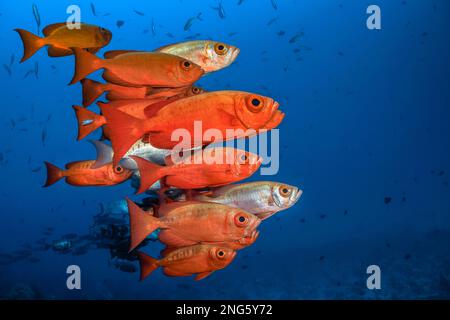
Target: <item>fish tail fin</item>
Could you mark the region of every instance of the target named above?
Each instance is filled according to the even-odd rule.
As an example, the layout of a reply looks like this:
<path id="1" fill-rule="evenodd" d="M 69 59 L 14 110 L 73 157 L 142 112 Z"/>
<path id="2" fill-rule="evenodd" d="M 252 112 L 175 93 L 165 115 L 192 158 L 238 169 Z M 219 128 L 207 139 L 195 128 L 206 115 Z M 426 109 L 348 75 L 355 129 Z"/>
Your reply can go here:
<path id="1" fill-rule="evenodd" d="M 97 114 L 87 109 L 80 106 L 75 105 L 73 108 L 76 114 L 78 125 L 78 135 L 77 139 L 80 140 L 84 138 L 92 132 L 100 127 L 105 124 L 105 120 L 103 116 Z"/>
<path id="2" fill-rule="evenodd" d="M 45 45 L 45 43 L 44 39 L 38 36 L 37 36 L 30 32 L 23 29 L 13 29 L 17 32 L 18 32 L 21 38 L 23 43 L 24 51 L 23 56 L 20 62 L 23 62 L 30 58 L 33 55 L 41 48 Z"/>
<path id="3" fill-rule="evenodd" d="M 98 69 L 102 68 L 102 60 L 91 53 L 83 49 L 79 48 L 72 48 L 75 56 L 75 72 L 73 78 L 69 84 L 73 84 L 85 78 L 90 74 Z"/>
<path id="4" fill-rule="evenodd" d="M 140 186 L 136 193 L 138 194 L 143 192 L 151 186 L 160 179 L 166 175 L 166 173 L 164 169 L 168 167 L 163 167 L 137 156 L 129 156 L 136 162 L 140 175 Z"/>
<path id="5" fill-rule="evenodd" d="M 82 79 L 81 82 L 82 86 L 83 106 L 87 107 L 93 103 L 104 93 L 104 86 L 102 83 L 89 79 Z"/>
<path id="6" fill-rule="evenodd" d="M 47 170 L 47 177 L 46 182 L 43 187 L 47 187 L 55 183 L 61 179 L 62 177 L 63 179 L 63 173 L 61 169 L 54 165 L 50 163 L 45 161 L 44 163 L 45 163 Z"/>
<path id="7" fill-rule="evenodd" d="M 155 259 L 148 255 L 141 252 L 138 252 L 139 261 L 140 265 L 140 279 L 141 281 L 145 279 L 147 277 L 155 270 L 159 267 L 159 265 L 158 260 Z"/>
<path id="8" fill-rule="evenodd" d="M 161 226 L 160 220 L 152 215 L 142 210 L 142 209 L 129 199 L 126 199 L 128 206 L 129 215 L 130 223 L 130 242 L 129 253 L 133 250 L 149 235 Z"/>
<path id="9" fill-rule="evenodd" d="M 108 127 L 109 137 L 114 151 L 113 164 L 116 165 L 136 141 L 140 139 L 145 133 L 145 129 L 143 125 L 144 120 L 139 119 L 105 104 L 99 105 L 102 114 L 105 118 Z"/>

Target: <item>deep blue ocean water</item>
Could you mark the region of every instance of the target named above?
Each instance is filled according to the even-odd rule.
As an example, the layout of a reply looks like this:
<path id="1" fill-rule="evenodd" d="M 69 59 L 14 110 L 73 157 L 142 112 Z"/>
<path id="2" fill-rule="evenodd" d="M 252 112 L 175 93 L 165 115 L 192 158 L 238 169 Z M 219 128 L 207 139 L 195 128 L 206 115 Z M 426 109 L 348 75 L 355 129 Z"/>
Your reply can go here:
<path id="1" fill-rule="evenodd" d="M 1 183 L 0 254 L 24 258 L 0 264 L 0 297 L 7 298 L 80 299 L 215 299 L 375 299 L 450 298 L 450 89 L 449 2 L 444 0 L 346 1 L 275 0 L 279 7 L 275 11 L 269 0 L 222 1 L 226 16 L 222 20 L 213 8 L 218 2 L 181 0 L 161 1 L 93 1 L 98 15 L 93 15 L 89 1 L 34 1 L 0 2 L 1 44 L 0 63 L 9 65 L 12 53 L 15 57 L 10 76 L 4 67 L 0 68 L 1 102 L 2 106 L 0 152 Z M 42 188 L 45 178 L 44 160 L 61 166 L 70 161 L 91 159 L 96 155 L 90 143 L 76 141 L 77 125 L 71 105 L 81 103 L 81 85 L 67 86 L 73 74 L 74 57 L 49 58 L 44 48 L 23 64 L 17 63 L 22 54 L 22 43 L 13 28 L 21 28 L 36 32 L 36 24 L 32 12 L 33 2 L 38 7 L 43 25 L 65 21 L 67 5 L 80 5 L 83 22 L 100 25 L 114 32 L 112 42 L 101 51 L 116 49 L 150 50 L 199 33 L 198 39 L 213 39 L 238 46 L 241 52 L 235 63 L 225 69 L 202 78 L 198 83 L 209 91 L 231 89 L 260 93 L 275 98 L 286 115 L 280 127 L 280 171 L 274 176 L 254 175 L 250 180 L 275 180 L 300 187 L 304 192 L 298 204 L 260 224 L 260 238 L 254 245 L 241 251 L 230 266 L 199 282 L 189 278 L 168 278 L 158 270 L 143 282 L 138 282 L 138 274 L 119 271 L 108 263 L 109 253 L 104 249 L 92 249 L 81 255 L 33 250 L 38 240 L 44 238 L 50 241 L 68 233 L 87 234 L 100 204 L 119 200 L 134 193 L 129 183 L 107 188 L 76 188 L 61 182 L 49 188 Z M 80 265 L 82 290 L 68 290 L 66 286 L 66 267 L 72 264 Z M 372 3 L 381 7 L 382 30 L 368 30 L 366 9 Z M 381 290 L 368 290 L 366 267 L 375 264 L 381 268 Z M 182 30 L 186 20 L 200 12 L 204 21 L 194 21 L 190 31 Z M 144 250 L 156 255 L 162 245 L 152 242 Z M 26 74 L 36 63 L 40 66 L 38 76 Z M 304 32 L 294 44 L 288 41 L 299 32 Z M 124 20 L 124 26 L 117 27 L 117 20 Z M 149 29 L 154 20 L 155 35 Z M 276 17 L 276 21 L 267 27 L 268 21 Z"/>

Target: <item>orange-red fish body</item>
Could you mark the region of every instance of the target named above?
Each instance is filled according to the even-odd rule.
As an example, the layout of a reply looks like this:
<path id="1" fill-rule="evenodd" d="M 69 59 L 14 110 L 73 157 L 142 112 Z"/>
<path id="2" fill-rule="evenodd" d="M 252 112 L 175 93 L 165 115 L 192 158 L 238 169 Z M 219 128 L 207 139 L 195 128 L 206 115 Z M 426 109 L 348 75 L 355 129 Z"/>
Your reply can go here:
<path id="1" fill-rule="evenodd" d="M 183 189 L 193 189 L 226 185 L 230 183 L 239 181 L 247 178 L 257 171 L 263 160 L 257 155 L 241 150 L 230 148 L 215 147 L 203 149 L 196 151 L 191 155 L 177 159 L 173 162 L 173 158 L 176 154 L 171 155 L 166 158 L 167 166 L 159 166 L 139 157 L 134 156 L 130 156 L 137 163 L 139 170 L 141 179 L 141 183 L 138 193 L 143 192 L 161 178 L 165 178 L 164 181 L 165 185 Z"/>
<path id="2" fill-rule="evenodd" d="M 181 276 L 190 276 L 196 274 L 195 280 L 200 280 L 206 277 L 215 271 L 225 268 L 232 262 L 236 254 L 236 252 L 228 248 L 223 248 L 218 246 L 204 245 L 195 245 L 193 246 L 185 247 L 175 250 L 160 260 L 157 260 L 147 255 L 140 252 L 139 257 L 141 269 L 141 281 L 145 278 L 153 271 L 159 267 L 163 267 L 163 273 L 168 276 L 178 277 Z"/>
<path id="3" fill-rule="evenodd" d="M 160 227 L 160 232 L 158 236 L 159 240 L 166 245 L 176 247 L 187 246 L 200 243 L 209 243 L 209 244 L 239 241 L 243 238 L 254 236 L 254 232 L 261 220 L 255 216 L 242 210 L 218 204 L 195 202 L 172 203 L 161 205 L 158 211 L 158 217 L 151 215 L 140 208 L 128 199 L 128 203 L 130 218 L 130 233 L 131 237 L 130 246 L 130 251 L 136 247 L 152 232 Z"/>
<path id="4" fill-rule="evenodd" d="M 70 163 L 65 166 L 65 170 L 62 170 L 51 164 L 46 162 L 48 176 L 45 186 L 48 186 L 65 177 L 66 183 L 75 186 L 110 186 L 119 184 L 131 177 L 132 173 L 133 172 L 120 166 L 113 167 L 112 163 L 109 164 L 96 169 L 91 168 L 95 161 L 93 160 L 88 160 L 86 161 L 79 161 Z"/>
<path id="5" fill-rule="evenodd" d="M 149 107 L 149 119 L 142 120 L 109 108 L 102 108 L 102 112 L 111 128 L 111 142 L 115 152 L 114 163 L 118 162 L 132 144 L 147 133 L 149 142 L 155 147 L 163 149 L 171 149 L 181 142 L 172 140 L 172 135 L 175 129 L 186 129 L 192 137 L 198 138 L 202 141 L 197 141 L 193 138 L 189 141 L 184 141 L 185 145 L 192 147 L 199 143 L 204 145 L 214 141 L 228 140 L 257 134 L 256 130 L 269 130 L 274 128 L 282 121 L 284 114 L 278 110 L 278 103 L 269 98 L 249 93 L 236 91 L 216 91 L 193 96 L 174 101 L 161 108 L 156 112 Z M 207 137 L 202 134 L 209 129 L 218 131 L 222 137 Z M 195 126 L 201 123 L 200 137 L 194 137 L 198 131 Z"/>

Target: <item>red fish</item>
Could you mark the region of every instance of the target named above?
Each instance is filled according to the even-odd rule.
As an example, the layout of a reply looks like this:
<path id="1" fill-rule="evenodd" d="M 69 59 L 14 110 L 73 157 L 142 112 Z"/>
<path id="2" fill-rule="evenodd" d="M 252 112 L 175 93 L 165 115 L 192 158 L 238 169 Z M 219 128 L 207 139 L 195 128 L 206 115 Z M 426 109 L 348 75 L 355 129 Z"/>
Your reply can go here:
<path id="1" fill-rule="evenodd" d="M 93 170 L 91 167 L 95 162 L 94 160 L 89 160 L 85 161 L 79 161 L 66 164 L 65 169 L 67 170 L 63 170 L 55 166 L 48 162 L 44 162 L 47 168 L 47 179 L 44 187 L 47 187 L 66 177 L 66 183 L 75 186 L 110 186 L 119 184 L 125 181 L 131 177 L 132 171 L 124 168 L 121 166 L 113 166 L 112 163 Z"/>
<path id="2" fill-rule="evenodd" d="M 130 218 L 130 251 L 137 247 L 147 236 L 157 229 L 161 229 L 158 237 L 161 242 L 169 246 L 174 246 L 179 247 L 192 245 L 200 243 L 206 243 L 210 244 L 243 241 L 241 238 L 252 237 L 261 220 L 255 216 L 251 214 L 236 208 L 232 208 L 224 205 L 189 201 L 172 203 L 161 205 L 158 210 L 158 217 L 144 211 L 129 199 L 127 199 Z"/>
<path id="3" fill-rule="evenodd" d="M 140 187 L 137 193 L 143 192 L 160 179 L 165 178 L 164 182 L 166 186 L 170 186 L 182 189 L 191 189 L 220 186 L 246 179 L 259 169 L 262 159 L 257 155 L 239 149 L 216 147 L 197 151 L 180 159 L 173 163 L 171 155 L 166 158 L 167 166 L 159 166 L 144 159 L 136 156 L 130 156 L 137 164 L 139 169 L 141 180 Z"/>
<path id="4" fill-rule="evenodd" d="M 214 271 L 222 269 L 226 267 L 231 263 L 237 253 L 229 248 L 223 248 L 218 246 L 206 245 L 194 245 L 192 246 L 180 248 L 172 252 L 160 260 L 157 260 L 141 252 L 138 253 L 139 257 L 141 271 L 140 276 L 140 280 L 144 279 L 159 267 L 162 267 L 165 275 L 175 277 L 196 275 L 195 280 L 201 280 L 213 273 Z"/>
<path id="5" fill-rule="evenodd" d="M 167 87 L 183 87 L 191 85 L 203 75 L 204 71 L 197 65 L 185 59 L 175 56 L 169 54 L 153 52 L 135 52 L 119 55 L 112 59 L 101 59 L 88 52 L 78 48 L 74 48 L 75 60 L 75 73 L 70 84 L 75 83 L 85 78 L 90 74 L 99 69 L 104 69 L 103 78 L 107 81 L 118 85 L 135 87 L 136 86 Z"/>
<path id="6" fill-rule="evenodd" d="M 134 143 L 148 133 L 148 140 L 153 146 L 163 149 L 171 149 L 180 142 L 171 140 L 173 131 L 182 128 L 188 130 L 194 137 L 194 121 L 201 121 L 203 131 L 214 129 L 222 134 L 223 138 L 228 140 L 247 136 L 253 134 L 246 129 L 261 130 L 269 130 L 279 125 L 285 114 L 278 110 L 278 103 L 270 98 L 244 92 L 234 91 L 216 91 L 193 96 L 178 100 L 166 105 L 155 112 L 155 108 L 149 108 L 148 119 L 139 119 L 115 109 L 105 107 L 101 109 L 110 129 L 110 137 L 114 152 L 113 163 L 118 163 L 123 156 Z M 203 136 L 200 142 L 204 145 L 211 143 L 212 139 Z M 191 148 L 196 145 L 197 141 L 191 141 Z M 229 129 L 236 130 L 230 135 Z"/>
<path id="7" fill-rule="evenodd" d="M 66 22 L 62 23 L 57 23 L 49 25 L 43 29 L 44 38 L 39 37 L 23 29 L 15 29 L 19 34 L 23 42 L 24 50 L 24 54 L 21 62 L 22 62 L 28 59 L 37 51 L 44 46 L 48 46 L 48 55 L 51 57 L 58 57 L 72 55 L 73 53 L 72 47 L 83 48 L 93 53 L 97 52 L 101 48 L 105 46 L 110 42 L 112 35 L 110 31 L 98 26 L 80 23 L 80 29 L 69 29 Z"/>

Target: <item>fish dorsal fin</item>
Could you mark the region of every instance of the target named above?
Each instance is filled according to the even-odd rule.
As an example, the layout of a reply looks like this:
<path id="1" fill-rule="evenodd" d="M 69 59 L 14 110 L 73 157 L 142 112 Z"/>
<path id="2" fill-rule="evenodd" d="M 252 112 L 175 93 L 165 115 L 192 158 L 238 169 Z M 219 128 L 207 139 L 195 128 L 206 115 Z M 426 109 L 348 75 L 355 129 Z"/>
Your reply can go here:
<path id="1" fill-rule="evenodd" d="M 208 272 L 198 273 L 195 278 L 196 282 L 197 281 L 201 280 L 207 277 L 215 271 L 212 271 Z"/>
<path id="2" fill-rule="evenodd" d="M 94 146 L 96 149 L 97 155 L 95 163 L 92 166 L 93 169 L 99 168 L 107 164 L 112 162 L 113 158 L 113 151 L 112 147 L 101 141 L 95 140 L 89 140 Z"/>
<path id="3" fill-rule="evenodd" d="M 126 53 L 141 52 L 137 50 L 112 50 L 104 53 L 104 58 L 107 59 L 113 59 L 118 56 Z"/>
<path id="4" fill-rule="evenodd" d="M 47 37 L 48 36 L 52 33 L 57 29 L 63 26 L 66 26 L 66 23 L 64 22 L 62 23 L 57 23 L 46 26 L 42 31 L 43 35 Z"/>

